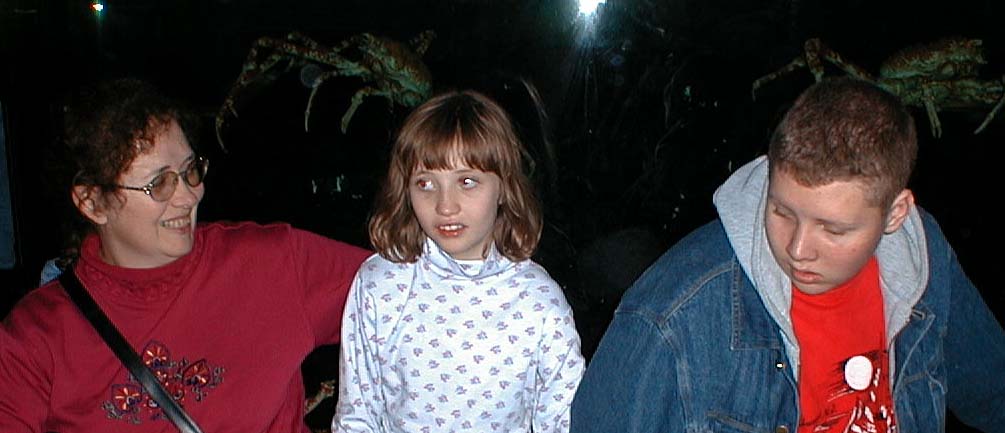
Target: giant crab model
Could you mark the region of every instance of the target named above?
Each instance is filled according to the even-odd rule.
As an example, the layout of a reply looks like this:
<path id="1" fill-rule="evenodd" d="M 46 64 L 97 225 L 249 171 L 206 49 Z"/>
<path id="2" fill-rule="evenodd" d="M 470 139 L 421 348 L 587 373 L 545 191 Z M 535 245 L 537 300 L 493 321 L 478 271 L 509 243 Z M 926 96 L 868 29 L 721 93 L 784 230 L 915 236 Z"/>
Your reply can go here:
<path id="1" fill-rule="evenodd" d="M 308 83 L 312 88 L 305 111 L 304 124 L 306 131 L 313 100 L 321 84 L 329 78 L 340 76 L 359 77 L 366 85 L 353 95 L 351 104 L 341 120 L 341 131 L 345 132 L 353 115 L 366 96 L 383 96 L 391 103 L 413 108 L 429 97 L 432 89 L 431 74 L 421 59 L 436 34 L 431 31 L 425 31 L 417 36 L 407 45 L 394 40 L 365 33 L 353 36 L 332 47 L 327 47 L 300 33 L 289 33 L 285 39 L 262 37 L 255 41 L 236 81 L 231 88 L 216 117 L 216 132 L 219 143 L 223 147 L 221 130 L 228 114 L 237 117 L 234 98 L 252 83 L 264 77 L 278 65 L 285 65 L 287 69 L 312 65 L 321 68 L 317 76 Z"/>
<path id="2" fill-rule="evenodd" d="M 807 67 L 819 82 L 824 74 L 823 60 L 828 61 L 852 76 L 869 81 L 900 97 L 905 104 L 926 109 L 933 137 L 940 137 L 942 131 L 937 112 L 941 109 L 973 109 L 993 107 L 979 127 L 973 133 L 977 134 L 984 130 L 1005 102 L 1005 76 L 1000 80 L 985 80 L 978 77 L 978 68 L 987 63 L 981 49 L 982 41 L 978 39 L 948 38 L 927 44 L 912 46 L 897 52 L 881 64 L 879 76 L 874 76 L 862 68 L 846 61 L 836 52 L 828 48 L 817 38 L 806 40 L 804 47 L 804 56 L 796 58 L 778 70 L 754 81 L 752 88 L 753 96 L 766 83 L 802 67 Z"/>

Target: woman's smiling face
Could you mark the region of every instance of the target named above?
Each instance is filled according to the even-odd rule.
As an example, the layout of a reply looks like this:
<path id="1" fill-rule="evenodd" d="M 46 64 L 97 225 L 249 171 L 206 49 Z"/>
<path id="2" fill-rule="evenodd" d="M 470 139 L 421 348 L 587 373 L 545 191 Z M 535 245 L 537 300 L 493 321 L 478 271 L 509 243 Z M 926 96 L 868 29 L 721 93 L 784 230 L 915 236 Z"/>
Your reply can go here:
<path id="1" fill-rule="evenodd" d="M 101 241 L 101 256 L 107 263 L 128 268 L 151 268 L 166 265 L 190 252 L 193 244 L 197 207 L 204 194 L 204 183 L 193 188 L 180 178 L 174 192 L 166 201 L 158 202 L 140 191 L 120 189 L 106 192 L 101 196 L 93 198 L 91 211 L 81 209 L 94 222 Z M 125 172 L 118 179 L 119 185 L 140 186 L 150 183 L 153 178 L 167 171 L 182 172 L 197 159 L 178 123 L 172 120 L 154 137 L 152 148 L 136 157 Z"/>

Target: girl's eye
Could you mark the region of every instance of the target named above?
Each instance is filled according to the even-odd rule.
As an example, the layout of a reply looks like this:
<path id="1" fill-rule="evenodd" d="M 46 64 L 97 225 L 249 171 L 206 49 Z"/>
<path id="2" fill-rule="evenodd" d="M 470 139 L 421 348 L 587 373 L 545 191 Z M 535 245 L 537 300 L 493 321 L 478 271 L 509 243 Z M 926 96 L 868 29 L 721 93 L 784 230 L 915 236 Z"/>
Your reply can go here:
<path id="1" fill-rule="evenodd" d="M 778 206 L 773 206 L 772 213 L 777 216 L 784 219 L 789 219 L 789 215 L 781 210 Z"/>
<path id="2" fill-rule="evenodd" d="M 461 184 L 463 188 L 468 189 L 473 188 L 478 185 L 479 181 L 475 179 L 470 177 L 466 177 L 461 179 Z"/>
<path id="3" fill-rule="evenodd" d="M 428 191 L 433 189 L 433 184 L 430 180 L 424 179 L 419 179 L 415 181 L 415 184 L 419 190 Z"/>

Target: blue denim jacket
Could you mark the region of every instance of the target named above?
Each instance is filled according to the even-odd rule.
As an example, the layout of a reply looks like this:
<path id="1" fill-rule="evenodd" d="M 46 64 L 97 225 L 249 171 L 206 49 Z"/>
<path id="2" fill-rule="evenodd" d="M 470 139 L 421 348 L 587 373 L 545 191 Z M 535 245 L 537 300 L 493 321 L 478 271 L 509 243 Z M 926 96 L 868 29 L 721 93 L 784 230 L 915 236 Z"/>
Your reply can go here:
<path id="1" fill-rule="evenodd" d="M 693 232 L 660 258 L 626 294 L 581 384 L 572 408 L 572 432 L 794 432 L 799 420 L 798 389 L 781 328 L 771 316 L 734 253 L 721 223 L 717 220 Z M 895 336 L 893 392 L 898 428 L 903 433 L 945 431 L 945 408 L 951 409 L 962 421 L 987 432 L 1005 432 L 1005 333 L 963 271 L 933 218 L 921 211 L 927 242 L 929 279 L 922 297 L 912 308 L 908 322 Z"/>

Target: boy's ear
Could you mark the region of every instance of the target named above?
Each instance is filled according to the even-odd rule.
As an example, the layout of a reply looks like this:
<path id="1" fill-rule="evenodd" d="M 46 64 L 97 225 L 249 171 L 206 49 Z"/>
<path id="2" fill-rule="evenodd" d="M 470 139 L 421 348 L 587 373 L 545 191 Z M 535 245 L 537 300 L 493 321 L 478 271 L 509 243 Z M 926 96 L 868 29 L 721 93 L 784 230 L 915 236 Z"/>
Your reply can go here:
<path id="1" fill-rule="evenodd" d="M 887 218 L 886 225 L 884 229 L 884 234 L 890 234 L 896 232 L 903 224 L 909 214 L 911 209 L 914 205 L 914 199 L 913 194 L 909 189 L 905 189 L 899 193 L 890 206 L 887 213 Z"/>
<path id="2" fill-rule="evenodd" d="M 75 206 L 82 215 L 95 224 L 101 225 L 107 222 L 107 215 L 104 208 L 96 201 L 100 199 L 100 192 L 98 187 L 92 186 L 75 185 L 72 189 L 71 195 Z"/>

